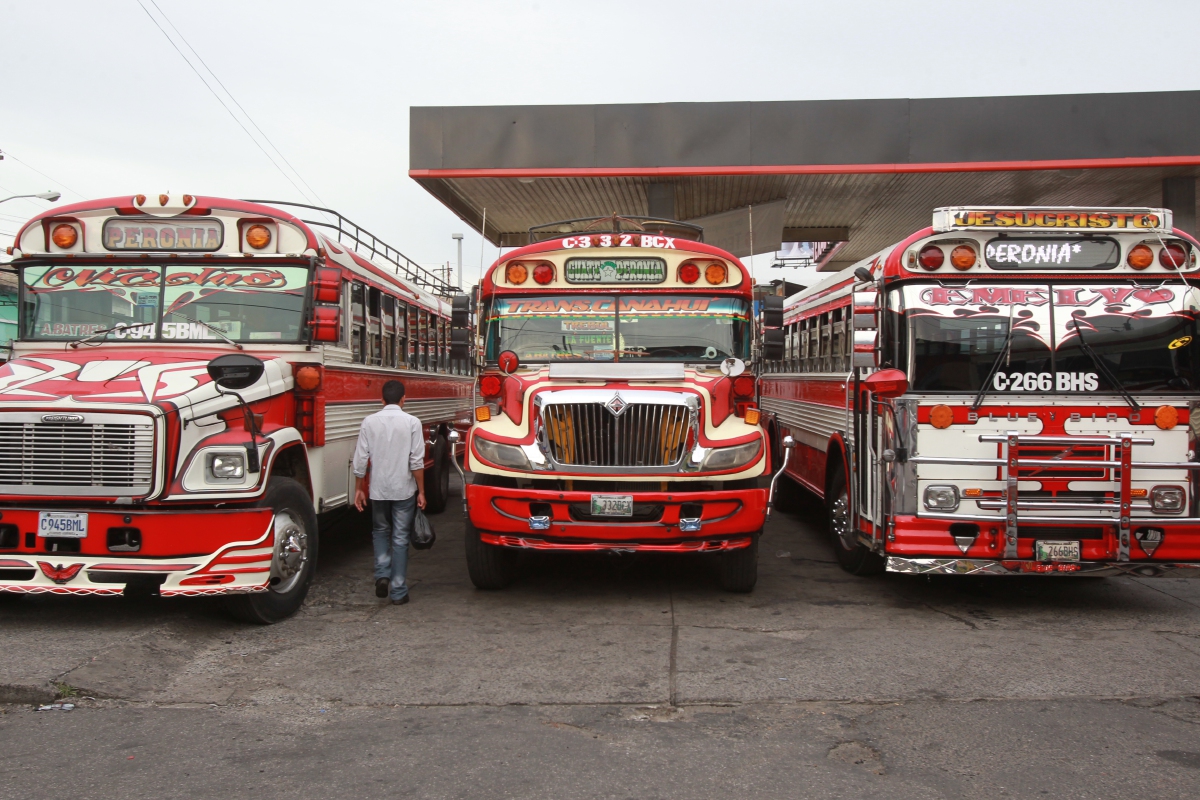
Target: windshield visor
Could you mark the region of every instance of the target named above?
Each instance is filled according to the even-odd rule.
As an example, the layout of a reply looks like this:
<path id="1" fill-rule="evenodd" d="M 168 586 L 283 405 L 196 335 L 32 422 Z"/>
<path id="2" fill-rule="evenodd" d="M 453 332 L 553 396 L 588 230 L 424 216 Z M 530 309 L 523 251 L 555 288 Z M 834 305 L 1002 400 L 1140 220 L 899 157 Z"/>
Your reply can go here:
<path id="1" fill-rule="evenodd" d="M 691 295 L 639 295 L 618 298 L 606 295 L 518 298 L 505 297 L 494 300 L 487 321 L 487 358 L 494 361 L 505 350 L 513 350 L 523 362 L 640 360 L 645 361 L 719 361 L 731 356 L 748 357 L 748 310 L 746 302 L 733 298 L 708 298 Z"/>
<path id="2" fill-rule="evenodd" d="M 95 269 L 54 266 L 26 267 L 22 272 L 23 304 L 23 338 L 39 340 L 73 340 L 106 331 L 95 340 L 221 340 L 214 328 L 236 341 L 300 341 L 308 271 L 307 267 L 241 268 L 190 266 L 112 266 Z"/>
<path id="3" fill-rule="evenodd" d="M 1105 373 L 1109 373 L 1129 392 L 1182 392 L 1200 386 L 1200 335 L 1197 331 L 1197 300 L 1192 289 L 1180 285 L 1151 287 L 1024 284 L 994 284 L 958 288 L 909 286 L 898 292 L 910 354 L 910 368 L 913 390 L 978 392 L 987 381 L 989 393 L 1007 394 L 1113 392 L 1119 389 Z M 1011 344 L 1006 353 L 1004 344 L 1012 331 Z"/>

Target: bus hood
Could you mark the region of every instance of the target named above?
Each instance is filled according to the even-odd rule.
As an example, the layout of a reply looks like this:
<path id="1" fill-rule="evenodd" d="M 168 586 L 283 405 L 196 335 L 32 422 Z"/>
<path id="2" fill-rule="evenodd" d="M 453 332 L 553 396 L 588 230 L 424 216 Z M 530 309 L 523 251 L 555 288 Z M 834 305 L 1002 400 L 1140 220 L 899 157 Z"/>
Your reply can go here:
<path id="1" fill-rule="evenodd" d="M 90 350 L 38 353 L 24 353 L 0 367 L 0 401 L 53 402 L 67 398 L 88 402 L 143 404 L 164 401 L 179 405 L 217 395 L 206 368 L 210 359 L 230 351 L 226 349 L 212 350 L 189 349 L 135 353 L 128 350 L 104 354 Z M 270 378 L 291 373 L 281 360 L 261 383 L 273 382 Z"/>

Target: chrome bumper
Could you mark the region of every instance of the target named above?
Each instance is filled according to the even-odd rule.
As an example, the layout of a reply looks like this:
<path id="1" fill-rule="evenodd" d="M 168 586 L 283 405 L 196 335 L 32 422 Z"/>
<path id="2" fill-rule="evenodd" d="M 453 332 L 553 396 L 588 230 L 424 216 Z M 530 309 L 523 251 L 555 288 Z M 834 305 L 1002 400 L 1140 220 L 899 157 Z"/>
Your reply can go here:
<path id="1" fill-rule="evenodd" d="M 1128 575 L 1138 577 L 1200 577 L 1200 563 L 1127 561 L 1123 562 L 1040 562 L 1028 560 L 948 559 L 936 558 L 907 558 L 888 556 L 886 568 L 888 572 L 916 575 L 989 575 L 1002 576 L 1025 575 L 1092 576 L 1111 576 Z"/>

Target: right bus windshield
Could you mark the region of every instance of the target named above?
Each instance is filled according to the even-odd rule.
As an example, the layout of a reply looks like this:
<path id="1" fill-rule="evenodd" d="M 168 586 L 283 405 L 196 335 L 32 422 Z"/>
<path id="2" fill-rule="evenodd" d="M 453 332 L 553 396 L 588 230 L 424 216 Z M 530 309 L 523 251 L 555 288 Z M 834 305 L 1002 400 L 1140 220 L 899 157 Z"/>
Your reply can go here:
<path id="1" fill-rule="evenodd" d="M 966 286 L 907 286 L 897 293 L 905 334 L 902 360 L 908 364 L 911 385 L 914 391 L 979 391 L 987 380 L 989 392 L 1007 393 L 1086 392 L 1188 392 L 1200 387 L 1200 309 L 1194 290 L 1176 281 L 1169 285 L 973 284 Z"/>

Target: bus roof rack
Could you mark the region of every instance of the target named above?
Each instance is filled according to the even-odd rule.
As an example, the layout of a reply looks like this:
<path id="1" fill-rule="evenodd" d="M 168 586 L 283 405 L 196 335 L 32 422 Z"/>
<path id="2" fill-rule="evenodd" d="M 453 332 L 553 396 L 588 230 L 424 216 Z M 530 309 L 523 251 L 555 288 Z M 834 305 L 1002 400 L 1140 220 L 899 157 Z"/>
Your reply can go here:
<path id="1" fill-rule="evenodd" d="M 553 222 L 528 228 L 529 244 L 559 237 L 585 233 L 652 233 L 701 242 L 703 241 L 703 227 L 684 222 L 654 217 L 619 215 L 615 213 L 607 216 L 572 219 Z"/>
<path id="2" fill-rule="evenodd" d="M 361 256 L 381 259 L 394 267 L 398 275 L 436 295 L 447 297 L 459 293 L 459 289 L 441 277 L 417 264 L 398 250 L 380 239 L 375 235 L 331 209 L 305 204 L 283 201 L 261 200 L 243 200 L 248 202 L 271 206 L 283 206 L 313 210 L 335 218 L 337 223 L 301 218 L 300 222 L 336 232 L 338 242 L 353 247 Z"/>

